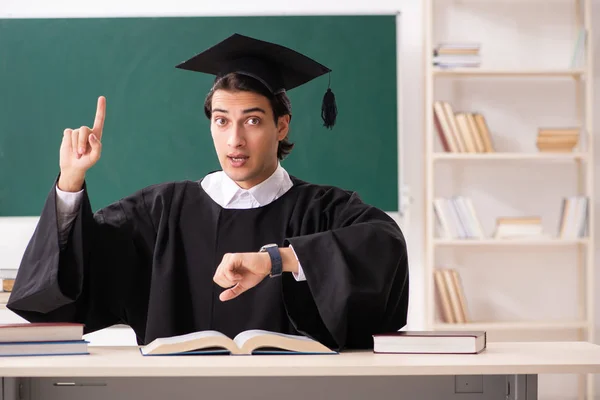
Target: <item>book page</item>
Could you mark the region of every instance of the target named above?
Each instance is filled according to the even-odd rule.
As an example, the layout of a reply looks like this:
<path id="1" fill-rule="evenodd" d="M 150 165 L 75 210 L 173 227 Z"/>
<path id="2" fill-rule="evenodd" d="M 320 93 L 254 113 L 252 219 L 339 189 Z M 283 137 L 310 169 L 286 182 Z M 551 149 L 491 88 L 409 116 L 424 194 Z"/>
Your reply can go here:
<path id="1" fill-rule="evenodd" d="M 313 340 L 307 337 L 303 336 L 293 335 L 274 332 L 262 330 L 248 330 L 240 333 L 233 339 L 236 344 L 239 348 L 243 348 L 244 344 L 249 340 L 259 336 L 265 335 L 276 336 L 293 340 L 296 340 L 312 342 Z"/>
<path id="2" fill-rule="evenodd" d="M 200 348 L 215 347 L 222 347 L 229 350 L 233 353 L 238 351 L 233 344 L 232 340 L 221 332 L 210 330 L 205 330 L 171 337 L 157 338 L 149 344 L 141 348 L 143 354 L 156 354 L 177 353 L 195 350 Z"/>
<path id="3" fill-rule="evenodd" d="M 194 332 L 187 334 L 157 339 L 161 345 L 178 343 L 187 342 L 196 339 L 201 339 L 209 337 L 223 337 L 227 338 L 227 336 L 220 332 L 212 330 L 208 330 L 204 331 Z"/>

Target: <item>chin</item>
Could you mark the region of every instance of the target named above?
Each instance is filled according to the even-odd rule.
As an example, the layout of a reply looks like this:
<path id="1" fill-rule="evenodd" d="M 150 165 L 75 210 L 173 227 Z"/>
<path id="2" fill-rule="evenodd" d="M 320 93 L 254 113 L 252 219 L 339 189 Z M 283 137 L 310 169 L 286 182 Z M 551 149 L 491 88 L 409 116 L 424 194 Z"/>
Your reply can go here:
<path id="1" fill-rule="evenodd" d="M 234 170 L 228 169 L 224 169 L 224 171 L 230 179 L 231 179 L 236 182 L 243 182 L 248 180 L 251 179 L 252 175 L 248 171 Z"/>

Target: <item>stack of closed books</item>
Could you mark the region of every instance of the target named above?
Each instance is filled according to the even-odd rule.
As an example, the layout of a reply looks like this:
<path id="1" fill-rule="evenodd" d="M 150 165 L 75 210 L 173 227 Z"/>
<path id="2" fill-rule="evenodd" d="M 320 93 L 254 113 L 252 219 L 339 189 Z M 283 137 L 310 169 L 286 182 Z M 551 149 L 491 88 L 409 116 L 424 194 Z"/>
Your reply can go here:
<path id="1" fill-rule="evenodd" d="M 545 236 L 543 230 L 541 217 L 537 216 L 531 216 L 529 217 L 498 217 L 496 220 L 496 226 L 494 234 L 494 238 L 499 239 L 526 238 L 536 238 Z"/>
<path id="2" fill-rule="evenodd" d="M 5 292 L 12 292 L 12 291 L 14 284 L 15 279 L 1 279 L 2 283 L 2 291 Z"/>
<path id="3" fill-rule="evenodd" d="M 433 65 L 443 68 L 462 67 L 479 67 L 481 63 L 480 48 L 480 43 L 475 43 L 456 42 L 452 43 L 441 43 L 433 49 Z"/>
<path id="4" fill-rule="evenodd" d="M 578 143 L 579 133 L 579 128 L 539 128 L 538 131 L 536 143 L 537 147 L 540 152 L 571 152 Z"/>
<path id="5" fill-rule="evenodd" d="M 59 355 L 68 355 L 89 354 L 88 349 L 88 342 L 83 339 L 83 325 L 74 323 L 19 323 L 17 324 L 6 324 L 0 325 L 0 356 L 36 356 Z"/>

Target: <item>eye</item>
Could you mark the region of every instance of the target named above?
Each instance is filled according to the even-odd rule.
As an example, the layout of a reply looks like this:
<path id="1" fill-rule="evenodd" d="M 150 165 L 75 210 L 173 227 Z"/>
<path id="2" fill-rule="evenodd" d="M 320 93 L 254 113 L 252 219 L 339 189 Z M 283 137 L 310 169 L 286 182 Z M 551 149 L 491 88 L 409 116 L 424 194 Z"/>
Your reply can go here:
<path id="1" fill-rule="evenodd" d="M 260 122 L 260 118 L 256 117 L 252 117 L 247 120 L 250 125 L 258 125 Z"/>
<path id="2" fill-rule="evenodd" d="M 226 123 L 227 122 L 225 118 L 221 117 L 215 117 L 214 121 L 216 125 L 220 126 L 224 126 Z"/>

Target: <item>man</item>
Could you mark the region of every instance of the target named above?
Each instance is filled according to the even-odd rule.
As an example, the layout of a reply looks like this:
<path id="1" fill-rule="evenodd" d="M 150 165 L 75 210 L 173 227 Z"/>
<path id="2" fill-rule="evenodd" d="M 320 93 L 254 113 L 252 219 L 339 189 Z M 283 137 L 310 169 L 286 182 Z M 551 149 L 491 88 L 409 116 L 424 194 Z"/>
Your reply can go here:
<path id="1" fill-rule="evenodd" d="M 382 211 L 362 202 L 357 194 L 333 187 L 310 184 L 288 174 L 279 163 L 294 147 L 287 139 L 291 117 L 291 106 L 285 92 L 331 70 L 290 49 L 236 34 L 177 67 L 216 75 L 215 82 L 205 101 L 205 110 L 222 171 L 212 172 L 199 181 L 168 182 L 147 187 L 94 213 L 87 196 L 86 171 L 100 159 L 106 99 L 99 97 L 94 127 L 65 130 L 60 150 L 60 174 L 46 201 L 40 220 L 23 258 L 7 308 L 31 321 L 74 321 L 84 323 L 86 333 L 120 323 L 133 327 L 139 344 L 147 344 L 154 339 L 208 329 L 220 331 L 231 337 L 246 329 L 260 329 L 309 336 L 335 349 L 372 347 L 372 334 L 397 330 L 405 326 L 408 306 L 408 274 L 406 244 L 398 225 Z M 322 109 L 328 126 L 335 121 L 335 108 L 330 101 Z"/>

